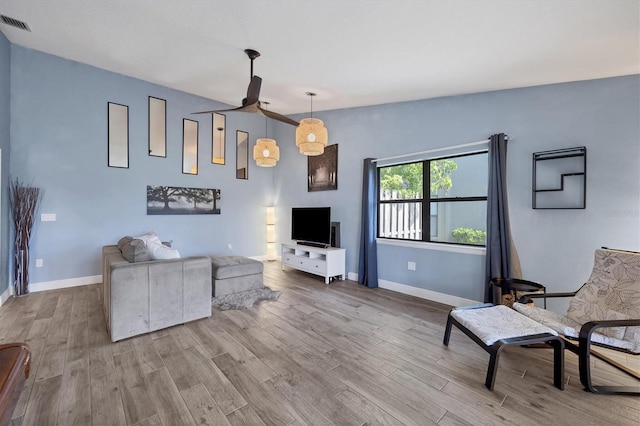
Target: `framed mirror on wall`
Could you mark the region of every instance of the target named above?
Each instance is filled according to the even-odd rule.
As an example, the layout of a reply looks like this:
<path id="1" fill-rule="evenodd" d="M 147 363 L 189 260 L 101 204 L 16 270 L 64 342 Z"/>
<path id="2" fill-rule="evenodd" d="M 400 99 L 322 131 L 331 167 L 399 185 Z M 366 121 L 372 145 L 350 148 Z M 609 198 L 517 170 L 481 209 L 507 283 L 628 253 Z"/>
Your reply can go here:
<path id="1" fill-rule="evenodd" d="M 128 106 L 110 102 L 108 102 L 108 167 L 125 168 L 129 168 L 129 121 Z"/>
<path id="2" fill-rule="evenodd" d="M 148 156 L 166 157 L 166 100 L 149 96 L 148 101 L 148 113 L 149 147 Z"/>
<path id="3" fill-rule="evenodd" d="M 216 164 L 225 165 L 225 151 L 226 129 L 226 116 L 218 113 L 212 113 L 212 164 Z"/>
<path id="4" fill-rule="evenodd" d="M 249 139 L 249 134 L 246 132 L 238 130 L 236 133 L 236 179 L 248 179 L 248 163 L 249 159 L 248 155 L 249 149 L 248 143 Z"/>
<path id="5" fill-rule="evenodd" d="M 182 173 L 187 174 L 198 175 L 198 121 L 183 119 L 183 160 Z"/>

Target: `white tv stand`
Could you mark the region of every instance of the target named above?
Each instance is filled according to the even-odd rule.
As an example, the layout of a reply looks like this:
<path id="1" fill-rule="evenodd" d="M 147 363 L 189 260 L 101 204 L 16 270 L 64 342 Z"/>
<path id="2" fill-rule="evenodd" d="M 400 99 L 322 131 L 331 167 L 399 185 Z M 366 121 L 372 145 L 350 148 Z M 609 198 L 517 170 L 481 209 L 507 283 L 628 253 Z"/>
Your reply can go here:
<path id="1" fill-rule="evenodd" d="M 330 247 L 331 248 L 323 248 L 296 244 L 295 242 L 282 244 L 282 253 L 281 262 L 283 271 L 286 266 L 317 275 L 324 276 L 325 284 L 329 284 L 330 278 L 338 276 L 341 280 L 345 279 L 345 271 L 346 249 Z"/>

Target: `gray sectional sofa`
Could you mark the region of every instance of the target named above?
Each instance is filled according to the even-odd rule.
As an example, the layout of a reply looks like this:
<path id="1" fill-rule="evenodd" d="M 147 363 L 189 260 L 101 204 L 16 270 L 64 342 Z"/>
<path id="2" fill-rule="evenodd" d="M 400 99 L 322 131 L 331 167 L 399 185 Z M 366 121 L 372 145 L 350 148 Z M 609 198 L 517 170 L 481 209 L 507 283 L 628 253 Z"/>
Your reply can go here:
<path id="1" fill-rule="evenodd" d="M 102 287 L 103 307 L 108 330 L 113 342 L 137 335 L 211 316 L 212 270 L 211 260 L 208 256 L 190 257 L 162 260 L 147 260 L 130 244 L 121 244 L 123 251 L 116 245 L 104 246 L 102 250 L 103 280 Z"/>

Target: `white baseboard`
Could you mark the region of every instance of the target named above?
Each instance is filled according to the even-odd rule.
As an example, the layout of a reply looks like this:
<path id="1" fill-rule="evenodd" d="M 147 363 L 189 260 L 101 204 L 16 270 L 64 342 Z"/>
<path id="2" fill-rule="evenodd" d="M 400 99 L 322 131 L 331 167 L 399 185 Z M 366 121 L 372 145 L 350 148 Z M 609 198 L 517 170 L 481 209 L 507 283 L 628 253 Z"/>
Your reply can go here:
<path id="1" fill-rule="evenodd" d="M 271 258 L 267 255 L 261 255 L 257 256 L 252 256 L 248 257 L 248 258 L 256 260 L 263 262 L 267 261 L 271 261 L 280 260 L 280 257 Z"/>
<path id="2" fill-rule="evenodd" d="M 95 276 L 90 276 L 67 279 L 43 282 L 33 283 L 29 283 L 29 292 L 36 292 L 52 290 L 73 287 L 93 284 L 102 283 L 102 275 L 93 275 Z"/>
<path id="3" fill-rule="evenodd" d="M 477 304 L 481 302 L 441 293 L 421 288 L 408 285 L 385 280 L 378 279 L 378 284 L 379 288 L 383 288 L 389 290 L 436 302 L 456 307 Z M 348 279 L 354 281 L 358 282 L 358 274 L 354 272 L 348 272 Z"/>
<path id="4" fill-rule="evenodd" d="M 1 295 L 0 293 L 0 306 L 1 306 L 12 296 L 11 285 L 9 285 Z"/>
<path id="5" fill-rule="evenodd" d="M 382 288 L 413 296 L 444 304 L 456 307 L 462 306 L 466 306 L 481 303 L 481 302 L 433 291 L 385 280 L 379 279 L 378 282 L 379 288 Z"/>

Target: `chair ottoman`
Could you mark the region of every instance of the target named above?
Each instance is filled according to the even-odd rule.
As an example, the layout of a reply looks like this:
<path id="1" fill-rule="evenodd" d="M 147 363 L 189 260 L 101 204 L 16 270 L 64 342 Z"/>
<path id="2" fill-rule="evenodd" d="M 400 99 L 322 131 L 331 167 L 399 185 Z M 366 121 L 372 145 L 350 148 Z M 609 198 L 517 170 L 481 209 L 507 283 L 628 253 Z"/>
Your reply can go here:
<path id="1" fill-rule="evenodd" d="M 212 296 L 215 297 L 262 288 L 263 286 L 263 263 L 259 261 L 240 256 L 215 256 L 211 257 L 212 265 Z"/>
<path id="2" fill-rule="evenodd" d="M 490 390 L 494 388 L 497 366 L 501 350 L 506 346 L 511 345 L 523 346 L 538 343 L 545 343 L 554 348 L 554 384 L 559 390 L 564 390 L 564 341 L 559 337 L 557 332 L 503 305 L 483 304 L 452 309 L 448 315 L 443 342 L 446 347 L 449 343 L 452 325 L 454 325 L 490 354 L 490 359 L 485 382 L 485 386 Z"/>

